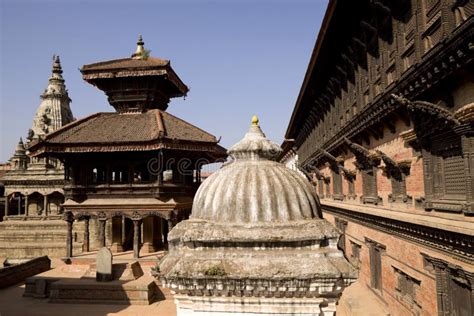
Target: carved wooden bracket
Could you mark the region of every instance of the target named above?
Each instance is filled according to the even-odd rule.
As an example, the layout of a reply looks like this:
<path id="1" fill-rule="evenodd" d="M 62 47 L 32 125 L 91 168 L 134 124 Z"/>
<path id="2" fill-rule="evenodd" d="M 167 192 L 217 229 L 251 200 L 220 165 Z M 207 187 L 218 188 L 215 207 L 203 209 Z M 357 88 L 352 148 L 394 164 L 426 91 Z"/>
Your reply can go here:
<path id="1" fill-rule="evenodd" d="M 376 150 L 376 151 L 379 155 L 383 161 L 385 165 L 385 172 L 390 179 L 390 177 L 401 178 L 401 174 L 407 175 L 409 174 L 411 165 L 411 161 L 410 160 L 406 160 L 398 162 L 395 161 L 390 157 L 381 151 L 380 150 Z"/>
<path id="2" fill-rule="evenodd" d="M 379 165 L 381 160 L 378 154 L 370 151 L 362 146 L 358 144 L 351 142 L 348 138 L 344 137 L 344 139 L 350 150 L 354 154 L 356 158 L 356 167 L 359 169 L 368 169 L 372 167 L 375 167 Z"/>
<path id="3" fill-rule="evenodd" d="M 398 95 L 392 94 L 392 98 L 401 105 L 406 107 L 409 115 L 414 124 L 414 131 L 422 146 L 428 148 L 431 146 L 431 136 L 442 131 L 453 130 L 463 124 L 450 112 L 450 111 L 436 104 L 424 101 L 411 101 L 402 96 Z"/>

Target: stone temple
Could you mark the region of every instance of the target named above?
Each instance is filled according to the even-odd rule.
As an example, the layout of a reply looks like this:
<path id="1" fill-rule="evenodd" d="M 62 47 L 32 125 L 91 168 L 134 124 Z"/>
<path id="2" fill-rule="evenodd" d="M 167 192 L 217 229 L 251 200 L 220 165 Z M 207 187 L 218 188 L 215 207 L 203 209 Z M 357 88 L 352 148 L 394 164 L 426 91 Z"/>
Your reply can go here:
<path id="1" fill-rule="evenodd" d="M 281 152 L 281 147 L 267 139 L 258 124 L 258 119 L 254 117 L 249 131 L 242 140 L 229 149 L 228 153 L 232 159 L 202 183 L 194 199 L 191 217 L 175 226 L 168 236 L 169 253 L 160 263 L 160 280 L 175 292 L 178 315 L 238 315 L 242 314 L 311 315 L 334 315 L 337 301 L 344 287 L 355 281 L 356 272 L 337 247 L 339 233 L 329 222 L 322 218 L 319 201 L 311 185 L 304 177 L 274 160 Z"/>

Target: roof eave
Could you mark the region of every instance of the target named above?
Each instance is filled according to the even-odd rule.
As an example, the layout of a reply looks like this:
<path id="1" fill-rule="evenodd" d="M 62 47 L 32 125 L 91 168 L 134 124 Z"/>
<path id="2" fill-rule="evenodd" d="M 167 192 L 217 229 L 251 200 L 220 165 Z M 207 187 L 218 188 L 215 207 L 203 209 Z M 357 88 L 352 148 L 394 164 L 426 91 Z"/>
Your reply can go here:
<path id="1" fill-rule="evenodd" d="M 337 0 L 329 0 L 328 6 L 315 44 L 308 66 L 300 91 L 298 95 L 296 103 L 289 122 L 285 136 L 288 139 L 294 138 L 295 121 L 301 107 L 302 100 L 311 77 L 321 49 L 323 41 L 324 41 L 328 28 L 333 16 L 337 2 Z"/>

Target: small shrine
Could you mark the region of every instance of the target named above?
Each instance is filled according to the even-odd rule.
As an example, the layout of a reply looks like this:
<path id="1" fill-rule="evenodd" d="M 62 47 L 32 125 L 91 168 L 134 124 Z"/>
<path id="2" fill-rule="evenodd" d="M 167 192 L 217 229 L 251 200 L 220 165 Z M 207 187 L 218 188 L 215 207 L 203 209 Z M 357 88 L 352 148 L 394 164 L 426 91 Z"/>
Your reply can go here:
<path id="1" fill-rule="evenodd" d="M 168 236 L 169 252 L 159 265 L 159 278 L 164 285 L 174 291 L 179 315 L 241 315 L 245 314 L 310 315 L 334 315 L 337 302 L 344 288 L 356 280 L 357 274 L 355 269 L 346 259 L 337 246 L 340 232 L 322 217 L 321 208 L 313 187 L 303 176 L 275 161 L 282 149 L 265 137 L 259 125 L 258 119 L 254 117 L 249 131 L 242 140 L 230 148 L 228 154 L 233 159 L 204 181 L 198 190 L 194 199 L 191 217 L 175 226 Z"/>

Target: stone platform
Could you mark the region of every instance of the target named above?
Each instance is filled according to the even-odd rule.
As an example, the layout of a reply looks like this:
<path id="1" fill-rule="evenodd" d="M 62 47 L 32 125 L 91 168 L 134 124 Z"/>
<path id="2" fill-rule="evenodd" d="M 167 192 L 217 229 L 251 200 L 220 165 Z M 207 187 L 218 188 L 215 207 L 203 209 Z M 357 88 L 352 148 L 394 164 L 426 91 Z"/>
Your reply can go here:
<path id="1" fill-rule="evenodd" d="M 33 258 L 46 255 L 50 257 L 60 257 L 65 255 L 66 243 L 66 222 L 62 220 L 41 220 L 11 220 L 0 222 L 0 256 L 8 258 Z M 75 228 L 76 237 L 73 246 L 74 254 L 79 254 L 82 250 L 83 223 L 76 223 Z"/>
<path id="2" fill-rule="evenodd" d="M 152 265 L 151 262 L 146 262 L 142 269 L 142 264 L 136 261 L 114 263 L 112 269 L 115 281 L 105 282 L 97 282 L 95 277 L 96 267 L 95 263 L 85 264 L 74 264 L 62 265 L 54 269 L 34 276 L 26 279 L 24 297 L 43 298 L 49 298 L 49 302 L 54 303 L 85 304 L 113 304 L 136 305 L 147 305 L 158 299 L 163 299 L 164 297 L 150 273 Z M 125 254 L 121 261 L 133 260 L 126 255 Z"/>
<path id="3" fill-rule="evenodd" d="M 96 282 L 95 279 L 84 278 L 78 279 L 62 279 L 51 284 L 50 299 L 50 303 L 73 303 L 78 304 L 82 303 L 91 304 L 114 304 L 137 305 L 149 305 L 154 301 L 157 295 L 158 288 L 153 277 L 149 276 L 142 276 L 136 280 L 130 281 L 124 281 L 116 280 L 108 282 Z"/>

